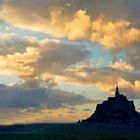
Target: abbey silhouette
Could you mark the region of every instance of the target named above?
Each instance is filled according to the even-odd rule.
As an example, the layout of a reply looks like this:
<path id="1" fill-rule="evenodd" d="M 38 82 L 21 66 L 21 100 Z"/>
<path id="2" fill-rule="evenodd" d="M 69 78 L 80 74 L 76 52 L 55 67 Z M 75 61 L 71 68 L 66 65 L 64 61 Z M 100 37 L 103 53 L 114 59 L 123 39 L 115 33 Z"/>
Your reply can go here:
<path id="1" fill-rule="evenodd" d="M 122 125 L 135 127 L 139 127 L 140 123 L 140 113 L 135 110 L 134 102 L 133 101 L 129 101 L 125 95 L 120 94 L 118 86 L 117 85 L 115 93 L 115 97 L 109 97 L 107 101 L 103 101 L 103 103 L 99 104 L 97 104 L 95 112 L 88 118 L 86 120 L 82 120 L 82 123 L 101 124 L 112 125 Z"/>

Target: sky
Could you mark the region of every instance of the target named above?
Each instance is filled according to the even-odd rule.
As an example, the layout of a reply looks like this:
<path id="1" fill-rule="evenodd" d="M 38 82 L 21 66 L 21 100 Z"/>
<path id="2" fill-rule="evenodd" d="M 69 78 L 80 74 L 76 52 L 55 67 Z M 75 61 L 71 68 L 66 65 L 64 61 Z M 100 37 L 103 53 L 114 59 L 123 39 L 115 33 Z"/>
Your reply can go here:
<path id="1" fill-rule="evenodd" d="M 121 93 L 127 96 L 129 100 L 134 100 L 136 110 L 140 110 L 140 52 L 140 0 L 0 0 L 0 125 L 36 123 L 75 122 L 87 118 L 95 111 L 96 105 L 106 99 L 110 96 L 114 96 L 114 91 L 117 82 Z"/>

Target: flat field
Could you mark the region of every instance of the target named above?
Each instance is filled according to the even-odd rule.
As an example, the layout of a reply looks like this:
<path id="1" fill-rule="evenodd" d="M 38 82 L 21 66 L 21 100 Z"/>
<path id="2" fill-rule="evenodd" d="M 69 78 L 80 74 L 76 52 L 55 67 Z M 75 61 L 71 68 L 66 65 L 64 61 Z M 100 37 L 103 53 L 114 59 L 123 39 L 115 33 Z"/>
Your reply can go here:
<path id="1" fill-rule="evenodd" d="M 0 126 L 0 140 L 140 140 L 140 130 L 134 129 L 110 127 L 106 127 L 93 125 L 77 124 L 32 124 L 28 125 L 22 125 L 4 126 Z"/>

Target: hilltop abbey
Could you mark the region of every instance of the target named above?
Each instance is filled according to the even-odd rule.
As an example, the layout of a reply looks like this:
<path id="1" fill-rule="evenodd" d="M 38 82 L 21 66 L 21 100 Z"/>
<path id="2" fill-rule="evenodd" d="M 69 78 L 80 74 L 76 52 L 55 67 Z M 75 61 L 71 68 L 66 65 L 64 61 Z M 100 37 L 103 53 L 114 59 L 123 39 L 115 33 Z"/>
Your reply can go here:
<path id="1" fill-rule="evenodd" d="M 112 125 L 121 125 L 132 126 L 136 126 L 138 127 L 140 123 L 140 113 L 138 113 L 135 109 L 135 107 L 133 101 L 129 101 L 125 95 L 120 94 L 118 86 L 117 85 L 115 93 L 115 97 L 109 97 L 107 101 L 103 101 L 103 103 L 99 104 L 97 104 L 95 112 L 88 118 L 86 120 L 82 120 L 82 123 L 101 124 Z"/>

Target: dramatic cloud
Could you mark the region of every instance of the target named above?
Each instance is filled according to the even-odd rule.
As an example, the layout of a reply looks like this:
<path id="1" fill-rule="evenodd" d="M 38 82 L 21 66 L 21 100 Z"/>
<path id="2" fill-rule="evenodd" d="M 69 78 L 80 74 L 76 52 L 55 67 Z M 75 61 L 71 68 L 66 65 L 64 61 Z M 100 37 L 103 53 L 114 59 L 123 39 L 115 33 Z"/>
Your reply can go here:
<path id="1" fill-rule="evenodd" d="M 76 39 L 87 38 L 88 34 L 90 33 L 89 30 L 90 30 L 91 22 L 90 18 L 86 13 L 86 11 L 80 10 L 76 12 L 72 20 L 72 21 L 69 22 L 64 25 L 66 25 L 65 29 L 66 27 L 66 31 L 68 35 L 69 40 L 70 39 Z M 84 24 L 81 24 L 82 23 Z"/>
<path id="2" fill-rule="evenodd" d="M 83 47 L 78 45 L 68 44 L 61 43 L 59 40 L 50 40 L 46 39 L 39 41 L 37 38 L 33 37 L 24 37 L 21 41 L 17 38 L 16 41 L 12 41 L 15 43 L 15 50 L 19 51 L 16 48 L 17 46 L 24 47 L 22 51 L 23 52 L 16 52 L 12 54 L 0 55 L 0 73 L 3 74 L 13 74 L 25 80 L 25 85 L 32 86 L 34 86 L 39 85 L 42 80 L 43 80 L 48 83 L 46 84 L 51 84 L 55 83 L 54 78 L 55 75 L 63 75 L 64 71 L 69 67 L 76 64 L 86 60 L 89 56 L 89 52 Z M 46 75 L 47 75 L 46 78 L 41 76 Z M 6 42 L 5 46 L 9 44 L 7 43 Z"/>
<path id="3" fill-rule="evenodd" d="M 66 74 L 66 78 L 60 79 L 65 81 L 63 82 L 76 83 L 81 85 L 94 86 L 95 86 L 109 93 L 114 93 L 116 82 L 118 81 L 119 86 L 125 94 L 131 98 L 139 98 L 140 94 L 139 93 L 139 88 L 140 88 L 139 84 L 140 74 L 135 72 L 129 71 L 128 68 L 130 67 L 125 67 L 121 69 L 116 68 L 112 68 L 115 66 L 113 64 L 113 67 L 107 67 L 97 68 L 84 66 L 74 67 L 69 69 Z"/>
<path id="4" fill-rule="evenodd" d="M 76 108 L 78 106 L 89 104 L 95 104 L 101 101 L 96 100 L 90 100 L 80 95 L 78 95 L 72 92 L 64 91 L 57 89 L 38 88 L 28 89 L 23 88 L 17 85 L 9 86 L 8 86 L 1 84 L 0 87 L 0 112 L 1 110 L 0 118 L 1 124 L 7 125 L 17 123 L 27 123 L 48 122 L 76 122 L 77 120 L 85 118 L 87 115 L 87 113 L 84 113 L 79 110 L 79 106 L 77 110 Z M 75 109 L 76 111 L 75 113 L 74 111 Z M 72 112 L 73 109 L 73 113 Z"/>
<path id="5" fill-rule="evenodd" d="M 34 63 L 38 59 L 39 55 L 38 49 L 36 48 L 28 48 L 27 47 L 26 52 L 22 53 L 24 54 L 18 53 L 18 52 L 12 55 L 9 54 L 5 56 L 0 56 L 0 73 L 6 74 L 10 73 L 17 74 L 15 75 L 23 77 L 30 76 L 33 74 L 34 70 L 30 65 L 30 64 Z"/>
<path id="6" fill-rule="evenodd" d="M 60 37 L 66 37 L 73 40 L 78 39 L 90 39 L 95 42 L 99 43 L 107 48 L 116 48 L 127 47 L 137 43 L 139 43 L 140 35 L 140 31 L 137 27 L 138 21 L 135 23 L 131 22 L 133 18 L 128 18 L 127 14 L 124 9 L 132 15 L 135 13 L 138 16 L 135 6 L 138 6 L 139 2 L 134 1 L 132 6 L 131 1 L 127 1 L 125 4 L 120 0 L 114 3 L 110 0 L 105 1 L 107 2 L 102 2 L 95 0 L 92 2 L 87 3 L 84 1 L 68 1 L 60 0 L 58 4 L 57 0 L 47 1 L 42 0 L 39 2 L 31 0 L 32 1 L 20 0 L 21 1 L 13 0 L 14 1 L 6 0 L 5 4 L 1 3 L 1 7 L 3 7 L 3 15 L 1 19 L 17 27 L 33 30 L 34 31 L 45 32 L 45 33 Z M 112 8 L 113 12 L 110 12 L 110 10 L 105 10 Z M 122 8 L 122 4 L 127 5 Z M 113 15 L 118 15 L 115 19 Z M 104 14 L 106 18 L 101 17 Z M 131 7 L 130 11 L 127 10 Z M 118 13 L 123 10 L 120 14 Z M 106 4 L 109 3 L 109 5 Z M 137 20 L 137 18 L 134 19 Z"/>
<path id="7" fill-rule="evenodd" d="M 93 103 L 94 101 L 86 99 L 86 98 L 80 95 L 75 94 L 75 93 L 63 91 L 58 89 L 47 89 L 43 88 L 29 89 L 25 89 L 21 87 L 16 86 L 12 86 L 0 85 L 0 108 L 42 108 L 46 107 L 52 109 L 56 108 L 60 108 L 70 106 L 82 104 Z"/>
<path id="8" fill-rule="evenodd" d="M 27 87 L 32 87 L 41 86 L 50 87 L 54 86 L 59 83 L 67 82 L 90 86 L 95 86 L 99 88 L 108 92 L 112 92 L 117 79 L 121 78 L 126 81 L 130 82 L 131 87 L 134 87 L 129 90 L 135 93 L 139 93 L 136 89 L 135 83 L 139 82 L 140 74 L 133 72 L 135 68 L 131 63 L 121 62 L 115 62 L 109 67 L 96 68 L 91 64 L 86 62 L 90 60 L 89 53 L 83 46 L 71 44 L 65 44 L 58 40 L 51 40 L 45 39 L 40 41 L 34 37 L 30 37 L 26 36 L 21 39 L 21 41 L 15 41 L 17 45 L 16 47 L 21 45 L 25 46 L 25 51 L 21 52 L 16 52 L 12 54 L 2 55 L 0 57 L 0 74 L 7 74 L 11 73 L 25 80 L 22 86 Z M 125 86 L 124 91 L 129 89 L 128 86 Z M 20 42 L 20 44 L 17 43 Z"/>
<path id="9" fill-rule="evenodd" d="M 94 100 L 89 100 L 82 96 L 77 95 L 73 93 L 57 90 L 59 89 L 25 89 L 18 87 L 9 87 L 4 85 L 0 85 L 0 109 L 2 114 L 0 114 L 0 119 L 2 122 L 1 124 L 25 123 L 44 122 L 74 122 L 80 119 L 83 119 L 88 116 L 92 114 L 93 111 L 90 108 L 82 109 L 82 112 L 81 112 L 75 108 L 74 108 L 70 106 L 75 106 L 85 104 L 95 104 L 102 101 Z M 137 99 L 139 98 L 140 85 L 140 81 L 136 81 L 134 86 L 130 82 L 123 79 L 120 79 L 119 81 L 121 89 L 121 92 L 126 93 L 128 97 L 132 99 L 132 98 Z M 107 86 L 111 90 L 113 89 L 109 83 L 108 85 L 104 85 Z M 131 94 L 130 92 L 136 93 L 137 91 L 137 94 Z M 105 88 L 104 86 L 101 88 Z M 78 109 L 80 108 L 79 106 Z"/>
<path id="10" fill-rule="evenodd" d="M 91 38 L 94 41 L 98 43 L 99 43 L 107 48 L 117 48 L 115 49 L 123 48 L 135 45 L 135 44 L 140 43 L 140 30 L 130 27 L 130 22 L 124 20 L 110 21 L 107 20 L 102 17 L 100 17 L 100 18 L 93 22 L 92 29 L 93 27 L 93 32 Z"/>

